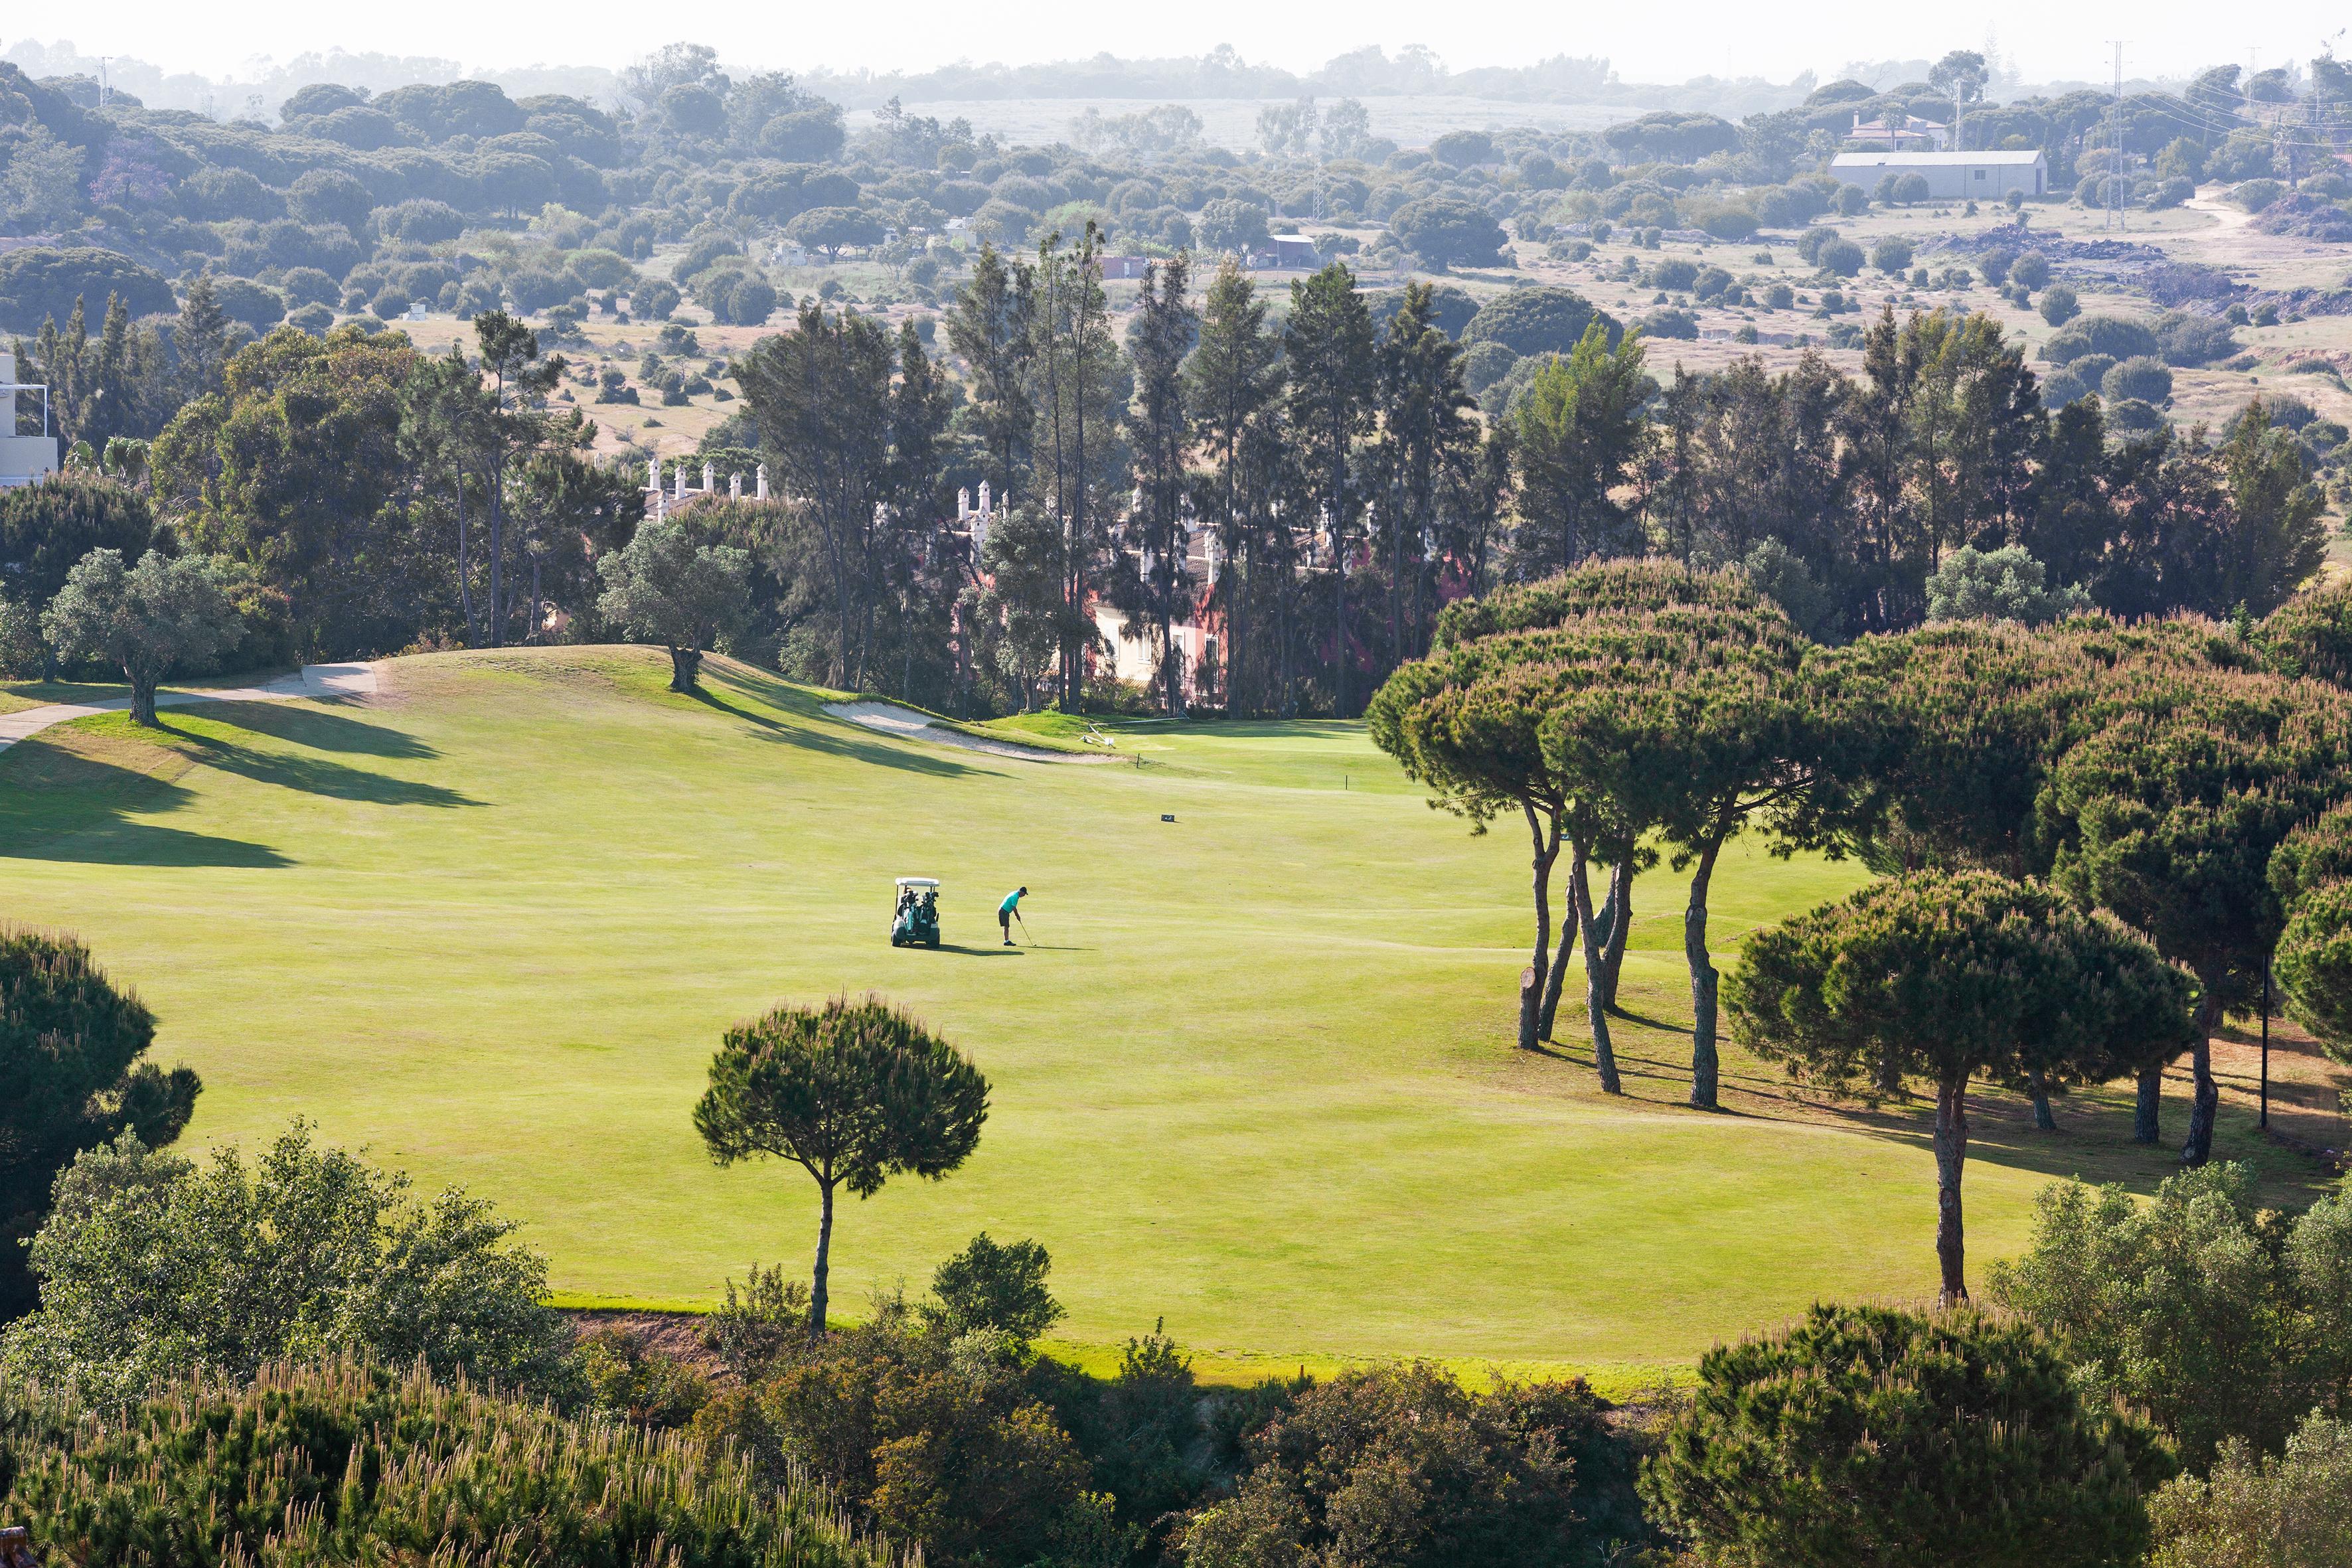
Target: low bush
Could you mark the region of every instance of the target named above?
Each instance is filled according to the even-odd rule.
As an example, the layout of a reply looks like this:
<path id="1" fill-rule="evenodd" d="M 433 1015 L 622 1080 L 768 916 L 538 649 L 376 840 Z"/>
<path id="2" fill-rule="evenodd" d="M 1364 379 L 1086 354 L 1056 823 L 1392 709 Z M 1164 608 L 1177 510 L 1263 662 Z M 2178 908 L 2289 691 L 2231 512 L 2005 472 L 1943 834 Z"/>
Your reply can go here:
<path id="1" fill-rule="evenodd" d="M 2178 1477 L 2158 1492 L 2149 1504 L 2157 1542 L 2149 1568 L 2337 1568 L 2352 1560 L 2352 1426 L 2315 1414 L 2288 1438 L 2282 1457 L 2263 1460 L 2242 1440 L 2226 1444 L 2210 1475 Z"/>
<path id="2" fill-rule="evenodd" d="M 1908 1568 L 2103 1568 L 2140 1560 L 2150 1536 L 2143 1493 L 2174 1473 L 2170 1455 L 2153 1430 L 2123 1410 L 2082 1395 L 2056 1350 L 2031 1329 L 1962 1311 L 1928 1317 L 1885 1308 L 1816 1306 L 1787 1331 L 1706 1353 L 1690 1405 L 1670 1420 L 1660 1453 L 1643 1467 L 1641 1488 L 1658 1521 L 1695 1547 L 1703 1560 L 1778 1568 L 1842 1568 L 1899 1563 Z"/>
<path id="3" fill-rule="evenodd" d="M 2138 356 L 2160 356 L 2161 345 L 2154 331 L 2141 322 L 2114 316 L 2089 316 L 2070 321 L 2051 338 L 2044 350 L 2048 362 L 2065 365 L 2086 354 L 2105 354 L 2116 362 Z M 2046 315 L 2051 299 L 2059 291 L 2054 289 L 2043 297 Z"/>
<path id="4" fill-rule="evenodd" d="M 2105 370 L 2100 384 L 2104 396 L 2112 401 L 2135 399 L 2159 405 L 2170 397 L 2173 387 L 2172 373 L 2159 357 L 2143 355 L 2122 360 Z"/>
<path id="5" fill-rule="evenodd" d="M 2218 1164 L 2168 1177 L 2146 1205 L 2118 1188 L 2055 1184 L 2040 1195 L 2033 1242 L 2022 1258 L 1992 1268 L 1992 1300 L 2054 1337 L 2091 1397 L 2121 1399 L 2146 1410 L 2176 1438 L 2191 1468 L 2201 1468 L 2230 1437 L 2274 1452 L 2301 1418 L 2316 1406 L 2351 1417 L 2352 1414 L 2352 1199 L 2326 1197 L 2300 1216 L 2285 1216 L 2259 1205 L 2252 1173 L 2238 1164 Z"/>
<path id="6" fill-rule="evenodd" d="M 1582 1383 L 1501 1384 L 1488 1393 L 1472 1394 L 1442 1369 L 1418 1364 L 1348 1373 L 1307 1392 L 1246 1441 L 1250 1465 L 1230 1499 L 1198 1510 L 1184 1530 L 1184 1561 L 1197 1568 L 1282 1568 L 1305 1563 L 1360 1564 L 1374 1568 L 1509 1563 L 1529 1568 L 1616 1560 L 1644 1545 L 1649 1535 L 1630 1490 L 1632 1452 L 1608 1432 L 1601 1405 Z"/>
<path id="7" fill-rule="evenodd" d="M 1852 278 L 1858 275 L 1865 262 L 1865 255 L 1861 247 L 1851 240 L 1839 238 L 1821 247 L 1813 258 L 1822 271 L 1842 278 Z"/>
<path id="8" fill-rule="evenodd" d="M 1661 258 L 1650 268 L 1646 280 L 1648 287 L 1671 292 L 1687 292 L 1694 287 L 1699 269 L 1696 263 L 1685 258 L 1671 257 Z"/>
<path id="9" fill-rule="evenodd" d="M 100 1415 L 55 1392 L 0 1386 L 6 1510 L 53 1559 L 88 1568 L 157 1563 L 245 1563 L 259 1568 L 402 1563 L 538 1562 L 599 1568 L 897 1568 L 898 1553 L 851 1527 L 824 1489 L 796 1476 L 763 1479 L 747 1458 L 696 1439 L 602 1420 L 568 1420 L 542 1405 L 430 1377 L 342 1361 L 310 1368 L 268 1367 L 242 1387 L 194 1377 L 176 1381 L 117 1414 Z"/>
<path id="10" fill-rule="evenodd" d="M 422 1359 L 432 1369 L 552 1394 L 572 1391 L 572 1336 L 560 1315 L 540 1304 L 547 1288 L 544 1258 L 505 1243 L 514 1227 L 480 1201 L 453 1187 L 423 1205 L 409 1200 L 406 1177 L 375 1169 L 341 1150 L 316 1148 L 299 1121 L 250 1163 L 233 1147 L 215 1151 L 208 1166 L 150 1150 L 132 1134 L 80 1155 L 58 1180 L 55 1206 L 29 1251 L 41 1305 L 0 1333 L 0 1371 L 98 1398 L 131 1399 L 169 1380 L 200 1372 L 241 1377 L 284 1358 L 352 1352 L 397 1365 Z"/>

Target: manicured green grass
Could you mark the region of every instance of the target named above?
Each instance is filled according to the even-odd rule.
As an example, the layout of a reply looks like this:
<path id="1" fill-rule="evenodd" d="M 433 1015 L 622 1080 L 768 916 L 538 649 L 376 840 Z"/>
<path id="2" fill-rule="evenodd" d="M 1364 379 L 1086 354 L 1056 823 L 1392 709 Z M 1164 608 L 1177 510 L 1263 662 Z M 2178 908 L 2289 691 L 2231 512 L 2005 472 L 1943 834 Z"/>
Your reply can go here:
<path id="1" fill-rule="evenodd" d="M 574 1298 L 705 1302 L 753 1259 L 805 1266 L 815 1207 L 807 1176 L 781 1163 L 715 1170 L 688 1121 L 719 1029 L 770 1003 L 874 990 L 911 1006 L 976 1057 L 996 1087 L 980 1153 L 941 1184 L 903 1181 L 841 1215 L 835 1292 L 852 1314 L 868 1289 L 923 1285 L 934 1262 L 981 1229 L 1049 1245 L 1069 1342 L 1103 1348 L 1155 1322 L 1234 1370 L 1391 1354 L 1612 1369 L 1620 1383 L 1830 1296 L 1919 1296 L 1933 1289 L 1933 1165 L 1916 1107 L 1872 1114 L 1792 1096 L 1776 1073 L 1733 1051 L 1725 1115 L 1681 1109 L 1687 1044 L 1677 888 L 1664 868 L 1641 883 L 1620 1035 L 1633 1094 L 1602 1099 L 1577 1046 L 1534 1056 L 1510 1047 L 1515 979 L 1526 955 L 1525 840 L 1506 823 L 1486 838 L 1434 812 L 1351 723 L 1134 725 L 1119 735 L 1143 769 L 1050 766 L 898 741 L 823 716 L 816 695 L 714 659 L 704 700 L 666 693 L 667 660 L 650 650 L 573 649 L 403 659 L 373 702 L 246 704 L 168 710 L 162 745 L 113 715 L 52 731 L 0 756 L 0 915 L 79 930 L 163 1016 L 162 1058 L 192 1063 L 207 1082 L 192 1141 L 257 1141 L 296 1115 L 434 1185 L 462 1181 L 520 1219 Z M 1984 1097 L 1968 1186 L 1973 1265 L 2021 1246 L 2032 1192 L 2071 1172 L 2151 1185 L 2168 1157 L 2132 1147 L 2117 1096 L 2075 1096 L 2061 1136 L 2035 1136 L 2013 1097 Z M 1737 848 L 1717 879 L 1716 930 L 1727 963 L 1739 933 L 1855 886 L 1859 869 Z M 887 946 L 893 876 L 943 878 L 949 949 Z M 2295 1170 L 2231 1107 L 2221 1152 L 2264 1161 L 2283 1194 Z M 990 911 L 1022 882 L 1033 946 L 1001 948 Z"/>

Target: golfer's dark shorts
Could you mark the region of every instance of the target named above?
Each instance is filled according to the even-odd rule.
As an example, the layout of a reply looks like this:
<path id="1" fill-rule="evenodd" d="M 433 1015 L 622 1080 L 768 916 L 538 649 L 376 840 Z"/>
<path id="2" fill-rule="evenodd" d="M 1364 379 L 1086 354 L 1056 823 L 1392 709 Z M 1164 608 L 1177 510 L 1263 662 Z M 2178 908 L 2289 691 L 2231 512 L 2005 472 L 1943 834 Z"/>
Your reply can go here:
<path id="1" fill-rule="evenodd" d="M 1000 927 L 1008 936 L 1012 917 L 1011 912 L 1001 908 L 998 913 Z"/>

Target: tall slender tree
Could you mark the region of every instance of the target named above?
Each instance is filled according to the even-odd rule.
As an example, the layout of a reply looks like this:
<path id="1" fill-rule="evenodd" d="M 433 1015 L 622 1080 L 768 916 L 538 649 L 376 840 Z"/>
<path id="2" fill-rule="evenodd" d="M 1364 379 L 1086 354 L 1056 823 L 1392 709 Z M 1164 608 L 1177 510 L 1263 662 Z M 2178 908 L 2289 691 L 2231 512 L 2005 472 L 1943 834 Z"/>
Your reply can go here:
<path id="1" fill-rule="evenodd" d="M 485 488 L 488 512 L 489 569 L 488 632 L 490 647 L 503 647 L 513 608 L 512 596 L 507 588 L 509 481 L 525 460 L 547 442 L 551 424 L 543 405 L 566 365 L 561 355 L 542 357 L 537 333 L 523 321 L 499 310 L 478 313 L 474 322 L 484 384 L 481 406 L 488 461 Z"/>
<path id="2" fill-rule="evenodd" d="M 1194 437 L 1183 368 L 1199 330 L 1199 313 L 1189 300 L 1189 259 L 1182 254 L 1169 261 L 1149 264 L 1128 338 L 1129 355 L 1134 368 L 1135 394 L 1127 416 L 1138 508 L 1131 521 L 1140 535 L 1140 554 L 1129 598 L 1157 642 L 1163 710 L 1172 716 L 1184 710 L 1185 670 L 1173 629 L 1178 616 L 1189 613 L 1193 587 L 1190 572 L 1186 466 Z"/>
<path id="3" fill-rule="evenodd" d="M 890 1175 L 905 1173 L 938 1181 L 960 1166 L 976 1147 L 988 1110 L 989 1083 L 971 1060 L 901 1010 L 870 996 L 857 1003 L 835 997 L 818 1008 L 782 1007 L 729 1030 L 710 1066 L 709 1088 L 694 1110 L 694 1124 L 719 1165 L 767 1155 L 800 1163 L 819 1186 L 821 1215 L 813 1271 L 809 1326 L 813 1340 L 826 1332 L 830 1249 L 838 1188 L 864 1199 L 880 1189 Z"/>
<path id="4" fill-rule="evenodd" d="M 1255 692 L 1249 683 L 1252 594 L 1264 554 L 1274 487 L 1266 482 L 1270 444 L 1263 437 L 1281 387 L 1280 339 L 1265 330 L 1266 305 L 1234 257 L 1224 258 L 1206 293 L 1198 345 L 1185 365 L 1186 393 L 1209 468 L 1200 510 L 1213 521 L 1223 569 L 1215 588 L 1225 612 L 1224 676 L 1222 684 L 1228 712 L 1250 712 Z"/>
<path id="5" fill-rule="evenodd" d="M 1388 558 L 1390 662 L 1397 665 L 1424 651 L 1424 606 L 1431 585 L 1426 580 L 1444 502 L 1463 482 L 1478 449 L 1473 400 L 1462 381 L 1460 347 L 1435 321 L 1433 287 L 1408 283 L 1403 300 L 1380 345 L 1376 468 L 1382 509 L 1378 518 Z"/>
<path id="6" fill-rule="evenodd" d="M 989 458 L 996 495 L 1009 505 L 1022 490 L 1035 417 L 1030 382 L 1034 272 L 1018 258 L 1009 262 L 991 244 L 983 243 L 971 279 L 960 290 L 945 321 L 950 347 L 964 362 L 968 374 L 975 430 Z"/>
<path id="7" fill-rule="evenodd" d="M 1639 335 L 1629 332 L 1612 349 L 1606 326 L 1597 320 L 1590 323 L 1570 357 L 1550 362 L 1537 372 L 1519 405 L 1517 425 L 1520 510 L 1525 521 L 1521 553 L 1559 570 L 1570 570 L 1592 555 L 1610 557 L 1638 552 L 1640 544 L 1630 509 L 1618 494 L 1636 472 L 1649 434 L 1642 410 L 1651 390 Z"/>
<path id="8" fill-rule="evenodd" d="M 803 307 L 792 330 L 762 340 L 737 362 L 736 375 L 768 449 L 780 468 L 787 494 L 804 507 L 821 539 L 835 600 L 835 639 L 832 679 L 838 686 L 862 690 L 866 678 L 864 656 L 878 537 L 896 493 L 892 461 L 894 359 L 890 339 L 877 321 L 849 310 L 831 314 L 814 300 Z"/>
<path id="9" fill-rule="evenodd" d="M 2196 988 L 2189 976 L 2165 963 L 2149 942 L 2111 916 L 2077 910 L 2057 890 L 1983 872 L 1916 873 L 1885 880 L 1749 939 L 1726 998 L 1740 1038 L 1802 1078 L 1843 1089 L 1883 1089 L 1910 1076 L 1935 1086 L 1938 1212 L 1937 1247 L 1944 1303 L 1966 1301 L 1961 1182 L 1969 1138 L 1966 1096 L 1971 1079 L 2101 1082 L 2178 1050 L 2191 1034 Z"/>
<path id="10" fill-rule="evenodd" d="M 1334 261 L 1311 278 L 1292 284 L 1292 307 L 1283 334 L 1288 368 L 1286 410 L 1317 515 L 1297 521 L 1311 530 L 1319 526 L 1328 544 L 1334 609 L 1332 670 L 1334 711 L 1345 718 L 1350 712 L 1349 671 L 1352 657 L 1346 594 L 1349 560 L 1365 500 L 1356 480 L 1357 442 L 1371 424 L 1378 375 L 1376 343 L 1370 311 L 1345 264 Z"/>
<path id="11" fill-rule="evenodd" d="M 1124 472 L 1118 411 L 1128 398 L 1127 370 L 1112 331 L 1100 274 L 1100 232 L 1090 219 L 1079 239 L 1066 249 L 1057 233 L 1040 242 L 1030 318 L 1032 399 L 1035 411 L 1034 465 L 1043 503 L 1058 521 L 1064 533 L 1063 636 L 1059 658 L 1060 698 L 1066 710 L 1082 705 L 1087 668 L 1097 637 L 1092 617 L 1097 563 L 1107 545 L 1112 494 Z"/>

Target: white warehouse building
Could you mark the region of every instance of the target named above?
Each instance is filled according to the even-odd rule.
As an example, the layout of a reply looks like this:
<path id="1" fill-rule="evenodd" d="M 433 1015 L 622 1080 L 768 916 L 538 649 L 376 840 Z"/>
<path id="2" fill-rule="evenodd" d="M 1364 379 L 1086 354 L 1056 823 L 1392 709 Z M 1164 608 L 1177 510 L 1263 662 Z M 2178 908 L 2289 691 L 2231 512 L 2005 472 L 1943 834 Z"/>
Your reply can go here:
<path id="1" fill-rule="evenodd" d="M 1926 152 L 1891 151 L 1847 151 L 1833 157 L 1829 173 L 1842 181 L 1872 192 L 1885 176 L 1916 173 L 1926 179 L 1931 199 L 2001 200 L 2013 189 L 2029 197 L 2047 195 L 2048 174 L 2045 155 L 2040 151 Z"/>

